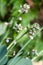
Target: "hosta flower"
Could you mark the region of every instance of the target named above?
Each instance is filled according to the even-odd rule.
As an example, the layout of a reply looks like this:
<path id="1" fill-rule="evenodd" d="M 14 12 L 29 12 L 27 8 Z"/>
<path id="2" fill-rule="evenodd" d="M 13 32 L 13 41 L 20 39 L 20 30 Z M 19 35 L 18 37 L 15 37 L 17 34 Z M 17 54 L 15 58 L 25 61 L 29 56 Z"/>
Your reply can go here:
<path id="1" fill-rule="evenodd" d="M 30 39 L 33 39 L 34 38 L 34 34 L 35 34 L 33 30 L 31 30 L 30 29 L 29 34 Z"/>
<path id="2" fill-rule="evenodd" d="M 26 2 L 23 6 L 26 10 L 26 8 L 29 9 L 30 9 L 30 4 L 29 6 Z"/>
<path id="3" fill-rule="evenodd" d="M 21 5 L 19 10 L 17 11 L 20 13 L 28 13 L 28 12 L 30 8 L 30 4 L 29 6 L 26 2 L 23 6 Z"/>
<path id="4" fill-rule="evenodd" d="M 12 28 L 16 30 L 16 32 L 18 32 L 23 29 L 22 25 L 21 24 L 17 24 Z"/>
<path id="5" fill-rule="evenodd" d="M 38 51 L 34 49 L 33 48 L 32 53 L 33 55 L 37 55 L 38 57 Z"/>

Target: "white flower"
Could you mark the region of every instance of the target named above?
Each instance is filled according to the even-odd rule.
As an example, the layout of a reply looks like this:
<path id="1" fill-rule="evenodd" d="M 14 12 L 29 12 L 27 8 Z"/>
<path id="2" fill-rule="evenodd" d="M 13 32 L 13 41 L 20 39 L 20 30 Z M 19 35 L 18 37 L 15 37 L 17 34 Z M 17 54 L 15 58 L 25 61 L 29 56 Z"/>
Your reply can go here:
<path id="1" fill-rule="evenodd" d="M 21 29 L 22 31 L 22 25 L 20 24 L 18 25 L 19 31 Z"/>
<path id="2" fill-rule="evenodd" d="M 29 6 L 26 2 L 23 6 L 25 9 L 30 9 L 30 4 Z"/>
<path id="3" fill-rule="evenodd" d="M 9 25 L 9 23 L 7 22 L 5 22 L 5 25 Z"/>
<path id="4" fill-rule="evenodd" d="M 32 34 L 33 33 L 31 29 L 29 33 L 30 34 Z"/>
<path id="5" fill-rule="evenodd" d="M 9 41 L 9 39 L 6 39 L 7 44 Z"/>
<path id="6" fill-rule="evenodd" d="M 21 21 L 22 21 L 22 17 L 17 18 Z"/>
<path id="7" fill-rule="evenodd" d="M 30 9 L 30 5 L 27 5 L 27 9 Z"/>
<path id="8" fill-rule="evenodd" d="M 28 13 L 29 8 L 30 10 L 30 4 L 29 6 L 26 2 L 23 6 L 21 5 L 20 4 L 20 9 L 17 11 L 20 13 Z"/>
<path id="9" fill-rule="evenodd" d="M 29 36 L 31 40 L 32 38 L 33 40 L 33 36 L 32 35 Z"/>
<path id="10" fill-rule="evenodd" d="M 34 49 L 32 50 L 32 54 L 34 54 L 38 56 L 38 51 Z"/>
<path id="11" fill-rule="evenodd" d="M 24 4 L 23 6 L 25 13 L 28 13 L 28 11 L 30 8 L 31 7 L 27 4 Z"/>
<path id="12" fill-rule="evenodd" d="M 28 10 L 25 10 L 25 13 L 28 13 Z"/>
<path id="13" fill-rule="evenodd" d="M 22 25 L 21 24 L 17 24 L 12 28 L 14 29 L 18 32 L 23 29 Z"/>

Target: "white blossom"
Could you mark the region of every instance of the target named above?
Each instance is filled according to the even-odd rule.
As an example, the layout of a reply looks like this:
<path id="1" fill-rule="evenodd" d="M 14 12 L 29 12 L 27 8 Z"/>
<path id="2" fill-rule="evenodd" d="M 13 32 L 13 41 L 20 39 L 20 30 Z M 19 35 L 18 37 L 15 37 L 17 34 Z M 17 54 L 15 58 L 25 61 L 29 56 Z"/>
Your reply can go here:
<path id="1" fill-rule="evenodd" d="M 26 2 L 23 6 L 25 9 L 30 9 L 30 4 L 29 6 Z"/>
<path id="2" fill-rule="evenodd" d="M 5 22 L 5 25 L 9 25 L 9 23 L 7 22 Z"/>
<path id="3" fill-rule="evenodd" d="M 32 38 L 33 40 L 33 36 L 32 35 L 29 36 L 31 40 Z"/>
<path id="4" fill-rule="evenodd" d="M 28 13 L 28 10 L 25 10 L 25 13 Z"/>
<path id="5" fill-rule="evenodd" d="M 20 9 L 17 11 L 20 13 L 28 13 L 28 12 L 30 8 L 30 4 L 29 6 L 26 2 L 24 5 L 20 5 Z"/>
<path id="6" fill-rule="evenodd" d="M 22 30 L 22 25 L 20 23 L 18 26 L 19 31 L 20 30 Z"/>
<path id="7" fill-rule="evenodd" d="M 9 39 L 6 39 L 7 44 L 9 41 Z"/>
<path id="8" fill-rule="evenodd" d="M 17 18 L 21 21 L 22 21 L 22 17 Z"/>

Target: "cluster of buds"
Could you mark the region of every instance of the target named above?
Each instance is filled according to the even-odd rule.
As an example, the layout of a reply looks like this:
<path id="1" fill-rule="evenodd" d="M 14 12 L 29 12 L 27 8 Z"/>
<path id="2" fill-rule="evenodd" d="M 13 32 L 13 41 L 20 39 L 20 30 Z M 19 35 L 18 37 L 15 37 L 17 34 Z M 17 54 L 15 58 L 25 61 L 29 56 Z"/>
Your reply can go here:
<path id="1" fill-rule="evenodd" d="M 15 29 L 18 33 L 21 29 L 22 31 L 22 27 L 23 28 L 21 24 L 17 24 L 12 28 Z"/>
<path id="2" fill-rule="evenodd" d="M 30 30 L 29 35 L 30 39 L 33 39 L 34 34 L 33 30 Z"/>
<path id="3" fill-rule="evenodd" d="M 32 50 L 32 54 L 38 56 L 38 51 L 34 49 Z"/>
<path id="4" fill-rule="evenodd" d="M 21 5 L 20 4 L 20 9 L 17 11 L 20 13 L 28 13 L 28 12 L 30 8 L 30 4 L 29 6 L 26 2 L 23 6 Z"/>
<path id="5" fill-rule="evenodd" d="M 40 25 L 37 23 L 35 23 L 32 28 L 29 32 L 29 36 L 31 40 L 32 38 L 33 40 L 35 33 L 37 33 L 37 30 L 40 30 Z"/>
<path id="6" fill-rule="evenodd" d="M 40 29 L 40 25 L 38 23 L 34 23 L 33 28 L 37 29 L 38 31 Z"/>

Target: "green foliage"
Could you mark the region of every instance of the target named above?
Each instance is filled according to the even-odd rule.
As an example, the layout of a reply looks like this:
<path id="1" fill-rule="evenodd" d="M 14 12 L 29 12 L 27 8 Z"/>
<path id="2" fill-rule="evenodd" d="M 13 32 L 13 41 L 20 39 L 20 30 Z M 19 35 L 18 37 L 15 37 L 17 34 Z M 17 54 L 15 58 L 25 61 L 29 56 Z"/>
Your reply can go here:
<path id="1" fill-rule="evenodd" d="M 0 65 L 32 65 L 32 61 L 39 59 L 38 57 L 39 56 L 40 57 L 41 56 L 42 58 L 41 57 L 40 60 L 41 60 L 43 57 L 43 54 L 42 56 L 43 52 L 43 35 L 42 37 L 43 34 L 43 21 L 42 23 L 40 22 L 39 17 L 38 12 L 39 14 L 39 7 L 38 6 L 41 1 L 42 0 L 33 0 L 35 5 L 34 8 L 30 8 L 30 4 L 29 6 L 28 3 L 24 0 L 0 0 Z M 42 26 L 40 26 L 40 23 L 42 24 Z"/>
<path id="2" fill-rule="evenodd" d="M 13 65 L 11 64 L 16 65 L 21 65 L 19 64 L 24 65 L 32 65 L 32 64 L 30 60 L 30 59 L 23 58 L 21 57 L 18 57 L 11 59 L 8 63 L 7 65 Z"/>
<path id="3" fill-rule="evenodd" d="M 23 19 L 21 23 L 24 27 L 28 25 L 30 22 L 31 21 L 35 18 L 39 17 L 37 15 L 37 9 L 36 12 L 34 8 L 33 10 L 30 10 L 27 14 L 23 14 L 22 17 Z"/>
<path id="4" fill-rule="evenodd" d="M 8 60 L 8 58 L 5 54 L 7 53 L 7 49 L 5 45 L 1 45 L 0 48 L 0 65 L 4 65 Z"/>
<path id="5" fill-rule="evenodd" d="M 7 25 L 4 24 L 6 23 L 0 23 L 0 36 L 4 34 L 6 30 L 7 26 Z"/>
<path id="6" fill-rule="evenodd" d="M 7 4 L 6 1 L 7 0 L 0 0 L 0 16 L 4 17 L 7 11 L 6 8 L 7 7 L 6 4 Z"/>

